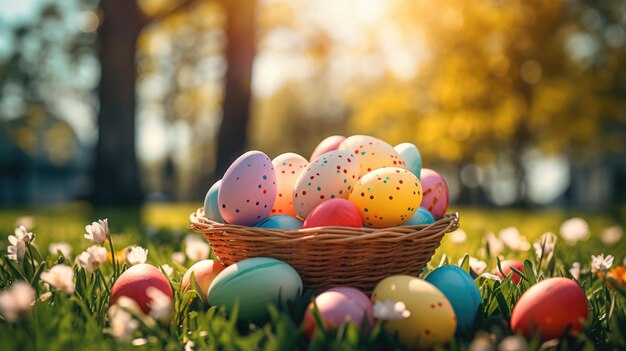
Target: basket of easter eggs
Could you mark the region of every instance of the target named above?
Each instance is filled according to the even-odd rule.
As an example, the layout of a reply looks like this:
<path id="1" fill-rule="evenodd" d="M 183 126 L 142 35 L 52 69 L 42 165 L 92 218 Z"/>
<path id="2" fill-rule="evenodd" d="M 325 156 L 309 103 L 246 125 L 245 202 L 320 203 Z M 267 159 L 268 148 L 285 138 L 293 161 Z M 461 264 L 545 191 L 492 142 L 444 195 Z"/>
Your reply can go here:
<path id="1" fill-rule="evenodd" d="M 422 169 L 420 153 L 414 144 L 404 143 L 394 147 L 384 141 L 370 136 L 357 135 L 346 138 L 339 136 L 328 137 L 316 148 L 309 161 L 296 153 L 285 153 L 272 160 L 261 151 L 248 151 L 233 162 L 222 178 L 209 189 L 203 206 L 190 216 L 190 229 L 203 234 L 210 243 L 217 259 L 227 265 L 255 257 L 268 257 L 280 260 L 292 266 L 300 274 L 305 288 L 321 290 L 336 286 L 348 286 L 371 292 L 378 282 L 388 276 L 400 274 L 418 276 L 434 254 L 445 234 L 459 228 L 459 214 L 445 214 L 448 206 L 448 189 L 444 178 L 432 169 Z"/>

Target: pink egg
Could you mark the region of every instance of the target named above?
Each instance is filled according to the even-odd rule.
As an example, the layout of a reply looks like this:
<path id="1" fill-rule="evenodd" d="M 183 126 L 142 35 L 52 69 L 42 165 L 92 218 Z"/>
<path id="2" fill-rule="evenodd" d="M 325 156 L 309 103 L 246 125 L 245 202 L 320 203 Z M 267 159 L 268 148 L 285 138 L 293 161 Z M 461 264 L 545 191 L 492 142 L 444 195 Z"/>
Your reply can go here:
<path id="1" fill-rule="evenodd" d="M 275 169 L 277 186 L 277 192 L 274 205 L 269 216 L 276 215 L 283 215 L 296 216 L 296 213 L 293 207 L 293 193 L 294 185 L 301 172 L 309 166 L 309 162 L 300 155 L 293 153 L 285 153 L 276 157 L 272 162 Z"/>
<path id="2" fill-rule="evenodd" d="M 308 228 L 326 226 L 337 226 L 360 227 L 362 226 L 361 215 L 357 208 L 348 200 L 341 198 L 336 198 L 321 203 L 311 211 L 304 221 L 302 228 Z"/>
<path id="3" fill-rule="evenodd" d="M 423 198 L 420 206 L 426 208 L 433 216 L 436 219 L 440 218 L 445 215 L 448 207 L 449 199 L 449 193 L 447 184 L 444 178 L 438 173 L 430 169 L 424 168 L 421 171 L 421 175 L 420 179 L 423 187 Z"/>
<path id="4" fill-rule="evenodd" d="M 326 138 L 317 146 L 310 157 L 310 161 L 312 162 L 319 156 L 325 153 L 332 151 L 337 150 L 339 146 L 346 138 L 340 135 L 334 135 Z"/>
<path id="5" fill-rule="evenodd" d="M 576 334 L 582 331 L 589 312 L 585 294 L 578 283 L 570 279 L 559 277 L 544 280 L 530 287 L 520 298 L 513 309 L 511 316 L 511 328 L 514 333 L 521 333 L 529 338 L 535 332 L 540 333 L 543 340 L 559 338 L 567 331 L 571 334 Z"/>
<path id="6" fill-rule="evenodd" d="M 259 151 L 248 151 L 234 161 L 223 176 L 218 197 L 219 212 L 227 223 L 250 226 L 267 217 L 273 207 L 277 192 L 276 176 L 273 165 L 268 156 Z"/>
<path id="7" fill-rule="evenodd" d="M 500 267 L 503 269 L 501 273 L 497 266 L 494 270 L 495 274 L 501 279 L 502 279 L 512 273 L 511 279 L 515 284 L 519 284 L 522 278 L 518 273 L 514 272 L 511 268 L 514 268 L 523 273 L 525 273 L 524 269 L 524 265 L 522 261 L 512 259 L 510 260 L 505 260 L 500 262 Z"/>
<path id="8" fill-rule="evenodd" d="M 368 297 L 362 292 L 354 288 L 348 287 L 338 287 L 327 290 L 315 298 L 315 303 L 325 328 L 330 329 L 335 329 L 348 322 L 354 323 L 358 328 L 365 332 L 370 331 L 365 327 L 370 328 L 374 326 L 375 320 L 373 316 L 371 303 Z M 314 334 L 316 327 L 315 321 L 312 314 L 314 306 L 313 302 L 306 311 L 304 321 L 305 335 L 310 339 Z"/>
<path id="9" fill-rule="evenodd" d="M 147 314 L 150 312 L 150 307 L 151 299 L 146 292 L 149 287 L 155 287 L 167 296 L 171 298 L 174 296 L 169 282 L 159 269 L 154 266 L 147 264 L 138 264 L 131 267 L 121 274 L 114 284 L 111 290 L 110 301 L 111 306 L 115 304 L 120 297 L 124 296 L 129 298 L 136 302 L 143 312 Z"/>

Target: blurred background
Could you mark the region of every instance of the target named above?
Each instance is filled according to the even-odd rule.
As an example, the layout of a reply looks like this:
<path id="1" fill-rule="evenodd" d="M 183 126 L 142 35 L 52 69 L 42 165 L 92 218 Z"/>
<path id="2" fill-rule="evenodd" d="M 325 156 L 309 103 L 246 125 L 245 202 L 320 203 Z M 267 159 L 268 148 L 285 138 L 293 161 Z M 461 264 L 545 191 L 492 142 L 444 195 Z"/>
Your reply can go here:
<path id="1" fill-rule="evenodd" d="M 407 141 L 418 145 L 426 166 L 443 173 L 449 184 L 453 204 L 518 207 L 613 208 L 626 204 L 626 1 L 542 0 L 300 0 L 0 0 L 0 206 L 28 206 L 86 200 L 95 205 L 136 205 L 146 202 L 198 202 L 237 156 L 249 149 L 260 149 L 272 157 L 293 151 L 307 158 L 320 140 L 334 134 L 370 134 L 395 145 Z"/>

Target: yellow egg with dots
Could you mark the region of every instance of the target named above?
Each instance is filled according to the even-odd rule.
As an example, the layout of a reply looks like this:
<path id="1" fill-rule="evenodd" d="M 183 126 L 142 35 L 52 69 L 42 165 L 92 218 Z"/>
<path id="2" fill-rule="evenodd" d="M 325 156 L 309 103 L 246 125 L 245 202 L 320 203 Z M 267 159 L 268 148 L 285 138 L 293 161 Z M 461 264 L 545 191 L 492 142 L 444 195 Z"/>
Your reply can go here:
<path id="1" fill-rule="evenodd" d="M 386 278 L 379 282 L 372 294 L 372 303 L 388 301 L 402 302 L 409 313 L 407 318 L 385 321 L 384 328 L 392 335 L 396 335 L 403 346 L 412 349 L 428 349 L 438 345 L 444 345 L 453 339 L 457 323 L 454 311 L 449 301 L 444 294 L 433 285 L 419 278 L 403 275 L 397 275 Z"/>
<path id="2" fill-rule="evenodd" d="M 401 225 L 410 219 L 420 206 L 423 194 L 421 183 L 417 177 L 406 169 L 394 167 L 384 167 L 365 174 L 354 186 L 350 194 L 349 199 L 358 209 L 364 224 L 370 227 L 379 228 Z"/>

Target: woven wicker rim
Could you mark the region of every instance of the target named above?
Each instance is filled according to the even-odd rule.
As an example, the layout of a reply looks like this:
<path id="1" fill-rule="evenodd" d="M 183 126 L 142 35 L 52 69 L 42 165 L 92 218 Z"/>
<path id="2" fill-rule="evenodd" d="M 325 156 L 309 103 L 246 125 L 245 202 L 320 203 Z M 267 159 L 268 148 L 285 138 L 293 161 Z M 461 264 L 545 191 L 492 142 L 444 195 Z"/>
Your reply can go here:
<path id="1" fill-rule="evenodd" d="M 431 224 L 427 225 L 399 226 L 394 227 L 380 228 L 330 226 L 291 230 L 253 227 L 221 223 L 210 220 L 205 217 L 203 207 L 190 215 L 190 229 L 206 234 L 218 232 L 228 233 L 230 235 L 238 235 L 245 236 L 246 240 L 280 244 L 285 244 L 310 241 L 323 241 L 329 243 L 355 243 L 372 240 L 394 242 L 416 239 L 434 234 L 444 235 L 459 228 L 459 213 L 448 214 Z"/>

